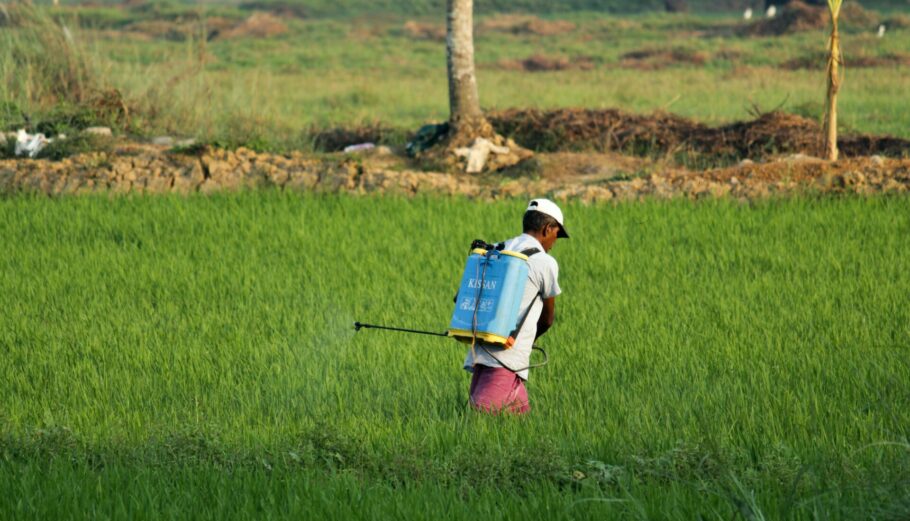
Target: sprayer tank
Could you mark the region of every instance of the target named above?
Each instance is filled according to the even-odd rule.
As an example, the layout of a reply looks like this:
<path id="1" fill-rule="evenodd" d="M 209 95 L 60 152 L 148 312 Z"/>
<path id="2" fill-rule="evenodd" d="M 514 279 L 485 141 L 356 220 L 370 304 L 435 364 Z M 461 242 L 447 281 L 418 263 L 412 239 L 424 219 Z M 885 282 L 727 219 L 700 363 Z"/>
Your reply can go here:
<path id="1" fill-rule="evenodd" d="M 468 258 L 458 291 L 455 308 L 449 328 L 448 334 L 464 341 L 471 341 L 475 334 L 477 339 L 486 343 L 510 347 L 509 338 L 516 328 L 519 316 L 520 306 L 528 276 L 528 257 L 519 253 L 507 251 L 488 251 L 481 249 L 474 249 Z"/>

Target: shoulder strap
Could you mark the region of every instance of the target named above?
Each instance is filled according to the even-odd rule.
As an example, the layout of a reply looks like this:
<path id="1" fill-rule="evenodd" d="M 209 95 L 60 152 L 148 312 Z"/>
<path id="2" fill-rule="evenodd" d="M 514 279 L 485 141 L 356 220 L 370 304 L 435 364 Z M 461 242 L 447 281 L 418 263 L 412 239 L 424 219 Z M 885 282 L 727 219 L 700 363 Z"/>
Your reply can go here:
<path id="1" fill-rule="evenodd" d="M 517 337 L 521 330 L 538 298 L 541 298 L 541 296 L 538 292 L 532 300 L 525 314 L 516 326 L 516 328 L 511 332 L 510 336 L 510 340 L 514 341 Z"/>
<path id="2" fill-rule="evenodd" d="M 521 251 L 520 253 L 528 257 L 530 257 L 536 254 L 541 253 L 540 249 L 536 248 L 531 248 Z"/>

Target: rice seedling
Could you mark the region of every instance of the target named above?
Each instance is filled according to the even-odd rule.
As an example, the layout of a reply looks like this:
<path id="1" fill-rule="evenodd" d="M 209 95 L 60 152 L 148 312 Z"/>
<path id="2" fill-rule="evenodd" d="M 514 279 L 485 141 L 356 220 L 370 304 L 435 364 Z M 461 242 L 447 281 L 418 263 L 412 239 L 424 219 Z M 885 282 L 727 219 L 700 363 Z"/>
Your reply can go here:
<path id="1" fill-rule="evenodd" d="M 543 340 L 552 364 L 530 376 L 532 414 L 522 419 L 479 417 L 464 407 L 468 378 L 460 367 L 465 349 L 451 340 L 352 330 L 354 320 L 433 330 L 446 328 L 467 247 L 474 238 L 500 239 L 515 233 L 525 201 L 480 202 L 454 198 L 395 198 L 297 195 L 266 191 L 213 197 L 0 199 L 0 437 L 0 517 L 17 519 L 67 517 L 181 517 L 190 513 L 212 518 L 285 517 L 373 518 L 385 515 L 471 518 L 479 515 L 691 519 L 699 516 L 850 519 L 906 517 L 910 388 L 907 242 L 910 232 L 907 198 L 787 199 L 744 205 L 732 202 L 631 203 L 613 206 L 565 205 L 574 238 L 556 244 L 563 294 L 557 300 L 557 325 Z"/>

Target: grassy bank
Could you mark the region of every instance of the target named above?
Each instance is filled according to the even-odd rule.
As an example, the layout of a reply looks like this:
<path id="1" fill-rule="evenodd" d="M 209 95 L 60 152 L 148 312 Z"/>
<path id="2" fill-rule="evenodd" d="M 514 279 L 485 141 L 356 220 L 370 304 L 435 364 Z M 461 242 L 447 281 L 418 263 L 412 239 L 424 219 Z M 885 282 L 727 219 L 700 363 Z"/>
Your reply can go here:
<path id="1" fill-rule="evenodd" d="M 350 513 L 350 504 L 400 511 L 403 516 L 434 509 L 465 518 L 504 508 L 571 515 L 677 518 L 758 513 L 775 518 L 900 518 L 908 514 L 910 396 L 908 272 L 904 269 L 910 226 L 907 198 L 795 199 L 754 204 L 673 202 L 565 208 L 574 237 L 556 246 L 565 294 L 558 299 L 556 328 L 543 339 L 553 363 L 531 375 L 532 416 L 521 420 L 479 417 L 464 409 L 468 377 L 460 368 L 462 349 L 453 342 L 351 330 L 353 320 L 443 330 L 467 245 L 474 238 L 500 239 L 516 232 L 522 200 L 490 204 L 460 200 L 295 196 L 265 192 L 206 198 L 0 199 L 0 295 L 4 312 L 0 317 L 0 475 L 0 511 L 12 517 L 93 510 L 125 518 L 132 511 L 172 513 L 176 505 L 212 517 L 248 517 L 251 511 L 287 518 L 298 512 Z"/>

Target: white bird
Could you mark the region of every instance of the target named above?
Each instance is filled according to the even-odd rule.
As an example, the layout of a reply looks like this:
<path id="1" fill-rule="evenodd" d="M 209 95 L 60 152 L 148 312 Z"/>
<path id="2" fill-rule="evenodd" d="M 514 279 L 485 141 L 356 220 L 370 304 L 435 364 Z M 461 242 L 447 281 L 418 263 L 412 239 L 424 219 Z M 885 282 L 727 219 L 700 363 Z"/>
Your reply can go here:
<path id="1" fill-rule="evenodd" d="M 768 8 L 766 12 L 767 19 L 768 18 L 773 18 L 777 15 L 777 10 L 776 6 L 772 4 Z"/>
<path id="2" fill-rule="evenodd" d="M 886 27 L 883 23 L 878 28 L 877 36 L 880 38 L 884 37 L 886 31 Z"/>
<path id="3" fill-rule="evenodd" d="M 744 13 L 743 16 L 744 20 L 751 20 L 752 16 L 753 16 L 753 12 L 752 8 L 747 8 Z"/>

